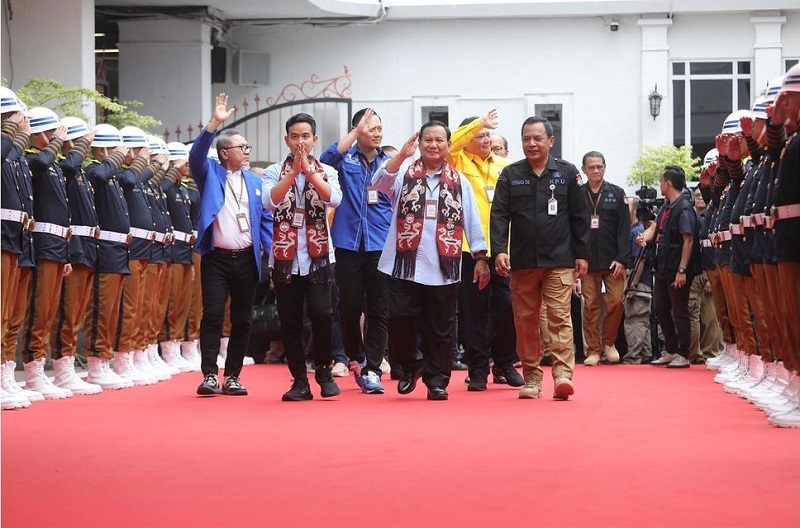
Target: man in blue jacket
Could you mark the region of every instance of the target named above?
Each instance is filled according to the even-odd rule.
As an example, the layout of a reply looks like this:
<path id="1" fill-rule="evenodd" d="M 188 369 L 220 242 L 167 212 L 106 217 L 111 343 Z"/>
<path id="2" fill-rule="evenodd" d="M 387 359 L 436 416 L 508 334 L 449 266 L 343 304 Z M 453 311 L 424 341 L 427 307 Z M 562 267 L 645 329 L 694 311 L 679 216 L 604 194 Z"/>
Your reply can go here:
<path id="1" fill-rule="evenodd" d="M 239 378 L 250 335 L 250 316 L 255 290 L 261 276 L 261 254 L 271 250 L 272 230 L 272 215 L 262 208 L 261 178 L 248 170 L 251 147 L 244 138 L 234 130 L 227 130 L 219 134 L 216 145 L 220 162 L 208 158 L 208 152 L 220 126 L 230 117 L 234 110 L 227 108 L 228 96 L 221 92 L 216 98 L 213 114 L 209 122 L 195 140 L 189 156 L 190 168 L 201 194 L 201 202 L 195 246 L 202 256 L 201 275 L 203 298 L 203 314 L 200 333 L 201 367 L 204 379 L 196 391 L 200 395 L 226 394 L 233 395 L 247 395 L 247 389 L 240 383 Z M 229 294 L 231 299 L 231 332 L 224 374 L 226 378 L 221 390 L 217 378 L 218 367 L 216 363 L 222 331 L 225 304 Z"/>

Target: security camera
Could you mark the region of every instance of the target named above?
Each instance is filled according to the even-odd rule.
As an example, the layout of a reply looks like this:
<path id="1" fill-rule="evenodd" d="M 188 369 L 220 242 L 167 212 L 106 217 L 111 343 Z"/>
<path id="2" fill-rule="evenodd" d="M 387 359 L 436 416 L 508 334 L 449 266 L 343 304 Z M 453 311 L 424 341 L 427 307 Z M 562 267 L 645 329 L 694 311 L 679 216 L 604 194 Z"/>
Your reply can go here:
<path id="1" fill-rule="evenodd" d="M 615 32 L 617 32 L 619 29 L 620 25 L 618 21 L 611 21 L 609 25 L 610 31 Z"/>

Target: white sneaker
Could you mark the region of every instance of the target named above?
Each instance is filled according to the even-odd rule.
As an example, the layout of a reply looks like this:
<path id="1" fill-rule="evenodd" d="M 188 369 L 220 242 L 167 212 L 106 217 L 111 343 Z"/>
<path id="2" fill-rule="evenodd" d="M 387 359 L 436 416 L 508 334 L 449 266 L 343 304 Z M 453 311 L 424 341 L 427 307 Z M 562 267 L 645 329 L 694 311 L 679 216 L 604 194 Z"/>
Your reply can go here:
<path id="1" fill-rule="evenodd" d="M 336 362 L 330 371 L 334 377 L 349 377 L 350 371 L 349 373 L 349 368 L 347 364 L 340 362 Z"/>
<path id="2" fill-rule="evenodd" d="M 243 366 L 254 365 L 255 363 L 255 361 L 252 357 L 245 355 L 243 359 Z"/>
<path id="3" fill-rule="evenodd" d="M 159 354 L 158 345 L 151 345 L 148 349 L 148 355 L 151 365 L 166 371 L 172 376 L 179 374 L 180 370 L 166 363 L 165 359 Z M 169 341 L 160 343 L 162 352 L 163 355 L 165 352 L 165 347 L 170 348 Z M 163 343 L 169 343 L 166 345 Z"/>
<path id="4" fill-rule="evenodd" d="M 102 388 L 98 385 L 87 383 L 76 373 L 74 364 L 75 360 L 75 356 L 65 356 L 61 358 L 53 361 L 55 376 L 54 382 L 56 386 L 69 390 L 76 395 L 87 395 L 98 394 L 102 392 Z"/>
<path id="5" fill-rule="evenodd" d="M 194 367 L 185 360 L 181 354 L 180 349 L 180 344 L 176 341 L 160 342 L 163 361 L 169 366 L 183 373 L 194 371 Z"/>
<path id="6" fill-rule="evenodd" d="M 158 382 L 157 378 L 147 373 L 141 371 L 136 368 L 134 364 L 134 353 L 130 351 L 128 352 L 115 352 L 115 357 L 112 364 L 113 371 L 119 376 L 131 380 L 135 385 L 140 386 L 151 385 Z"/>
<path id="7" fill-rule="evenodd" d="M 773 425 L 778 427 L 795 428 L 800 427 L 800 406 L 796 406 L 793 410 L 783 413 L 773 415 L 769 417 L 768 422 Z"/>
<path id="8" fill-rule="evenodd" d="M 45 358 L 28 362 L 24 366 L 26 377 L 26 388 L 40 393 L 46 399 L 63 399 L 71 397 L 73 395 L 70 390 L 57 387 L 44 372 Z"/>
<path id="9" fill-rule="evenodd" d="M 110 360 L 101 358 L 94 356 L 87 356 L 88 374 L 86 381 L 93 384 L 98 385 L 104 390 L 115 390 L 129 388 L 134 386 L 134 382 L 129 379 L 121 377 L 114 372 L 110 367 Z"/>
<path id="10" fill-rule="evenodd" d="M 10 410 L 28 407 L 31 405 L 30 401 L 19 393 L 11 393 L 4 390 L 0 390 L 0 407 L 3 410 Z"/>
<path id="11" fill-rule="evenodd" d="M 389 375 L 391 372 L 391 367 L 389 363 L 386 358 L 383 358 L 381 363 L 380 365 L 380 369 L 383 375 Z"/>
<path id="12" fill-rule="evenodd" d="M 9 361 L 1 364 L 2 372 L 0 376 L 0 381 L 2 384 L 2 390 L 12 394 L 19 394 L 26 398 L 30 402 L 43 401 L 44 397 L 40 393 L 22 388 L 17 382 L 15 378 L 16 363 L 13 361 Z"/>
<path id="13" fill-rule="evenodd" d="M 200 371 L 201 363 L 201 356 L 199 352 L 198 340 L 193 340 L 191 341 L 185 341 L 181 343 L 181 355 L 189 364 L 196 368 L 194 371 Z"/>

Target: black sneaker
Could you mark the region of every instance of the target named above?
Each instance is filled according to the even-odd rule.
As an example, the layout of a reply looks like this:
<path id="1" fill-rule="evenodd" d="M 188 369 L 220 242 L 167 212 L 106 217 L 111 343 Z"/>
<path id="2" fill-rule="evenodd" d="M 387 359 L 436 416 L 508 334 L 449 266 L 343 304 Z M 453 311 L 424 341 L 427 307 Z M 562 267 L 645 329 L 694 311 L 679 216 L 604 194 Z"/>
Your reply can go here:
<path id="1" fill-rule="evenodd" d="M 247 395 L 248 393 L 247 389 L 241 384 L 237 376 L 228 376 L 225 380 L 225 382 L 222 390 L 223 394 L 229 395 L 242 396 Z"/>
<path id="2" fill-rule="evenodd" d="M 197 394 L 203 396 L 220 394 L 220 392 L 217 375 L 213 374 L 207 374 L 204 379 L 202 383 L 198 386 L 197 390 Z"/>
<path id="3" fill-rule="evenodd" d="M 494 384 L 507 384 L 508 382 L 503 372 L 498 365 L 494 365 L 491 370 L 492 376 L 492 380 Z"/>
<path id="4" fill-rule="evenodd" d="M 524 384 L 524 380 L 518 371 L 514 368 L 512 364 L 506 364 L 508 365 L 495 366 L 493 369 L 493 373 L 496 377 L 495 370 L 505 379 L 505 383 L 513 387 L 522 387 Z"/>
<path id="5" fill-rule="evenodd" d="M 341 391 L 334 379 L 330 367 L 318 367 L 315 371 L 315 379 L 321 388 L 321 397 L 326 398 L 339 395 Z"/>
<path id="6" fill-rule="evenodd" d="M 310 390 L 309 384 L 307 379 L 296 379 L 293 383 L 289 391 L 286 392 L 282 397 L 282 401 L 304 401 L 313 399 L 313 395 Z"/>

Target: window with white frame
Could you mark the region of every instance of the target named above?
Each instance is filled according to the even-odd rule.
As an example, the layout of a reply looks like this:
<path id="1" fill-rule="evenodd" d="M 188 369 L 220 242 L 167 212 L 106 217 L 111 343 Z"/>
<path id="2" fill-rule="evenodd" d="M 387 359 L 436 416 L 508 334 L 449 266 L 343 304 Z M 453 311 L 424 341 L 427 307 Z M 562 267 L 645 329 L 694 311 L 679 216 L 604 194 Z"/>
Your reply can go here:
<path id="1" fill-rule="evenodd" d="M 749 60 L 735 60 L 733 61 L 676 61 L 672 63 L 673 125 L 673 141 L 676 146 L 691 145 L 694 155 L 701 157 L 709 150 L 714 148 L 716 135 L 720 132 L 724 120 L 732 111 L 750 107 L 752 86 L 751 64 Z"/>

